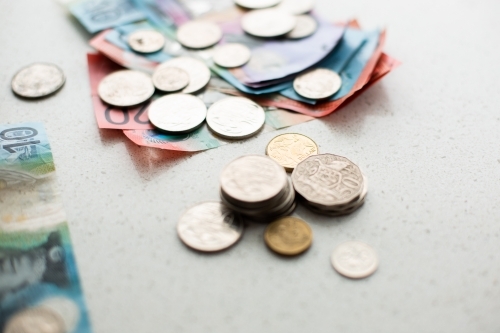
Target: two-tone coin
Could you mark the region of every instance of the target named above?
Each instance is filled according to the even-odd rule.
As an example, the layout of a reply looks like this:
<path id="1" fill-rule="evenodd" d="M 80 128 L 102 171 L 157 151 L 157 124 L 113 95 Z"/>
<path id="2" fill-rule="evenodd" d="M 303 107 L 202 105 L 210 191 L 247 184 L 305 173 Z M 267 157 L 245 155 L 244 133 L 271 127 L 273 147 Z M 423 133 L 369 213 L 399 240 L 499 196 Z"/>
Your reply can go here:
<path id="1" fill-rule="evenodd" d="M 368 277 L 376 271 L 379 263 L 377 255 L 373 248 L 363 242 L 355 241 L 350 241 L 339 245 L 333 252 L 331 256 L 331 262 L 335 270 L 342 275 L 350 278 L 357 279 Z"/>
<path id="2" fill-rule="evenodd" d="M 39 98 L 47 96 L 59 90 L 65 84 L 65 76 L 61 69 L 55 65 L 47 63 L 35 63 L 23 68 L 16 73 L 12 79 L 11 86 L 14 93 L 22 97 L 29 98 Z"/>
<path id="3" fill-rule="evenodd" d="M 190 81 L 189 76 L 187 72 L 179 68 L 175 67 L 161 67 L 156 70 L 153 74 L 152 79 L 154 86 L 159 90 L 165 92 L 176 92 L 181 90 L 187 87 Z"/>
<path id="4" fill-rule="evenodd" d="M 244 14 L 241 21 L 242 29 L 247 33 L 254 36 L 265 38 L 279 37 L 285 35 L 294 29 L 297 23 L 297 19 L 294 15 L 290 14 L 285 11 L 273 8 L 268 9 L 264 9 L 252 11 Z"/>
<path id="5" fill-rule="evenodd" d="M 151 103 L 148 112 L 148 116 L 151 123 L 158 129 L 169 132 L 179 134 L 191 132 L 203 124 L 207 113 L 207 109 L 203 101 L 199 98 L 195 96 L 187 94 L 171 94 L 160 98 Z"/>
<path id="6" fill-rule="evenodd" d="M 181 91 L 184 93 L 194 93 L 199 91 L 205 87 L 208 83 L 210 81 L 211 75 L 209 68 L 201 61 L 190 57 L 182 56 L 167 61 L 158 66 L 153 74 L 154 80 L 166 80 L 166 76 L 164 76 L 163 70 L 168 67 L 173 67 L 178 68 L 184 71 L 188 74 L 189 78 L 189 84 Z"/>
<path id="7" fill-rule="evenodd" d="M 250 49 L 246 46 L 242 44 L 238 43 L 228 43 L 215 48 L 214 53 L 213 60 L 215 64 L 221 67 L 228 68 L 233 68 L 240 67 L 248 63 L 251 57 L 251 53 Z"/>
<path id="8" fill-rule="evenodd" d="M 98 84 L 98 96 L 106 103 L 114 106 L 121 107 L 135 106 L 144 102 L 151 98 L 154 93 L 155 89 L 150 76 L 142 72 L 131 70 L 119 70 L 108 75 Z"/>
<path id="9" fill-rule="evenodd" d="M 311 246 L 313 238 L 313 233 L 311 227 L 304 221 L 298 218 L 288 216 L 279 219 L 269 224 L 265 231 L 264 238 L 266 245 L 271 249 L 279 254 L 291 256 L 300 254 L 307 250 Z"/>
<path id="10" fill-rule="evenodd" d="M 160 32 L 153 30 L 139 30 L 132 33 L 128 36 L 128 44 L 132 50 L 141 53 L 153 53 L 162 50 L 165 44 L 165 38 Z"/>
<path id="11" fill-rule="evenodd" d="M 294 15 L 300 15 L 308 13 L 313 9 L 315 4 L 315 0 L 283 0 L 277 7 L 277 8 L 288 12 Z"/>
<path id="12" fill-rule="evenodd" d="M 285 168 L 286 172 L 292 172 L 295 167 L 306 158 L 312 155 L 317 155 L 319 151 L 317 144 L 310 138 L 304 135 L 296 133 L 286 133 L 274 137 L 268 144 L 266 148 L 266 154 Z"/>
<path id="13" fill-rule="evenodd" d="M 329 69 L 321 68 L 317 68 L 296 77 L 293 83 L 294 90 L 301 96 L 307 98 L 317 100 L 324 99 L 330 97 L 340 90 L 342 83 L 341 77 L 335 72 Z"/>
<path id="14" fill-rule="evenodd" d="M 235 0 L 235 2 L 238 6 L 249 9 L 262 9 L 272 7 L 277 5 L 283 0 Z"/>
<path id="15" fill-rule="evenodd" d="M 311 36 L 316 32 L 318 25 L 317 21 L 309 15 L 300 15 L 296 17 L 297 21 L 295 28 L 286 35 L 287 38 L 292 39 L 299 39 Z"/>
<path id="16" fill-rule="evenodd" d="M 200 49 L 207 48 L 216 44 L 221 40 L 223 34 L 221 28 L 217 24 L 209 22 L 201 21 L 191 21 L 180 26 L 177 31 L 177 39 L 183 46 L 194 49 Z"/>

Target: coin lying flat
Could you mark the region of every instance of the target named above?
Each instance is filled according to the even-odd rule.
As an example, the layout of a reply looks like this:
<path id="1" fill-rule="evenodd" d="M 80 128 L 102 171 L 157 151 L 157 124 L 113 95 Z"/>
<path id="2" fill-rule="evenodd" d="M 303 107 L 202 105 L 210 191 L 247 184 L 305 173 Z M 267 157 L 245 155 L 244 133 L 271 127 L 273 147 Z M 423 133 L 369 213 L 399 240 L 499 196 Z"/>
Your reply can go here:
<path id="1" fill-rule="evenodd" d="M 200 251 L 211 252 L 223 250 L 231 246 L 239 240 L 243 233 L 243 225 L 237 216 L 230 210 L 220 202 L 206 202 L 197 205 L 187 210 L 181 218 L 177 226 L 177 231 L 180 238 L 187 246 Z"/>
<path id="2" fill-rule="evenodd" d="M 276 7 L 289 13 L 295 15 L 300 15 L 305 14 L 309 12 L 313 9 L 315 4 L 315 0 L 284 0 Z"/>
<path id="3" fill-rule="evenodd" d="M 172 94 L 160 98 L 151 103 L 148 112 L 148 116 L 151 123 L 156 127 L 164 131 L 181 134 L 193 131 L 201 125 L 205 119 L 207 113 L 207 109 L 203 101 L 198 97 L 186 94 Z"/>
<path id="4" fill-rule="evenodd" d="M 219 26 L 211 22 L 191 21 L 180 26 L 177 31 L 177 39 L 183 46 L 194 49 L 200 49 L 207 48 L 214 45 L 220 41 L 222 37 L 222 31 Z"/>
<path id="5" fill-rule="evenodd" d="M 164 68 L 169 67 L 174 67 L 179 68 L 185 71 L 189 76 L 189 83 L 187 87 L 182 90 L 183 93 L 192 93 L 196 92 L 200 90 L 206 86 L 210 80 L 211 75 L 208 67 L 202 61 L 189 57 L 184 56 L 172 59 L 165 62 L 158 66 L 154 73 L 159 72 Z"/>
<path id="6" fill-rule="evenodd" d="M 38 307 L 25 310 L 18 313 L 11 317 L 5 326 L 3 333 L 65 333 L 65 327 L 62 318 L 54 312 L 48 309 L 42 307 Z"/>
<path id="7" fill-rule="evenodd" d="M 294 89 L 298 94 L 306 98 L 315 99 L 322 99 L 327 98 L 333 95 L 341 88 L 342 80 L 340 76 L 333 71 L 328 69 L 318 68 L 298 76 L 293 82 Z"/>
<path id="8" fill-rule="evenodd" d="M 218 135 L 225 138 L 232 139 L 240 139 L 247 138 L 257 133 L 263 127 L 265 120 L 265 113 L 261 106 L 246 98 L 240 97 L 227 97 L 211 105 L 207 114 L 207 123 L 210 129 Z"/>
<path id="9" fill-rule="evenodd" d="M 14 75 L 11 84 L 12 89 L 17 95 L 28 98 L 40 98 L 52 94 L 61 88 L 65 82 L 65 76 L 61 69 L 55 65 L 47 63 L 35 63 L 21 69 L 21 70 Z"/>
<path id="10" fill-rule="evenodd" d="M 291 217 L 284 217 L 270 224 L 266 229 L 264 237 L 266 244 L 274 251 L 283 255 L 296 255 L 301 253 L 308 249 L 311 246 L 313 237 L 312 230 L 308 224 L 299 218 Z"/>
<path id="11" fill-rule="evenodd" d="M 310 36 L 316 32 L 318 25 L 315 19 L 309 15 L 301 15 L 296 17 L 297 19 L 297 23 L 294 29 L 286 35 L 287 38 L 292 39 L 299 39 L 304 38 Z"/>
<path id="12" fill-rule="evenodd" d="M 235 3 L 239 6 L 249 9 L 262 9 L 272 7 L 280 3 L 283 0 L 235 0 Z"/>
<path id="13" fill-rule="evenodd" d="M 331 258 L 332 265 L 338 273 L 347 277 L 356 279 L 368 277 L 374 273 L 378 267 L 378 258 L 373 248 L 366 244 L 358 241 L 351 241 L 339 245 L 333 252 Z"/>
<path id="14" fill-rule="evenodd" d="M 178 91 L 187 87 L 189 83 L 189 76 L 187 72 L 179 68 L 175 67 L 164 67 L 156 69 L 153 74 L 152 79 L 154 86 L 159 90 L 166 92 L 174 92 Z"/>
<path id="15" fill-rule="evenodd" d="M 270 9 L 262 9 L 249 12 L 243 15 L 241 22 L 242 27 L 245 32 L 251 35 L 259 37 L 268 38 L 282 36 L 293 30 L 296 26 L 297 20 L 294 16 L 282 10 L 272 8 Z"/>
<path id="16" fill-rule="evenodd" d="M 251 57 L 251 53 L 250 49 L 246 46 L 242 44 L 236 43 L 230 43 L 219 46 L 215 49 L 213 59 L 216 65 L 227 68 L 233 68 L 240 67 L 244 65 L 249 61 Z"/>
<path id="17" fill-rule="evenodd" d="M 104 102 L 117 107 L 126 107 L 140 104 L 151 98 L 154 93 L 155 89 L 151 79 L 149 76 L 141 72 L 132 70 L 120 70 L 106 76 L 98 85 L 98 92 L 99 96 Z"/>
<path id="18" fill-rule="evenodd" d="M 311 155 L 317 155 L 319 150 L 317 144 L 310 138 L 301 134 L 293 133 L 285 133 L 277 136 L 270 141 L 266 149 L 266 154 L 285 168 L 285 171 L 292 172 L 296 165 Z"/>
<path id="19" fill-rule="evenodd" d="M 152 53 L 160 51 L 164 47 L 165 43 L 165 39 L 163 35 L 157 31 L 153 30 L 139 30 L 130 34 L 128 38 L 128 43 L 131 49 L 137 52 L 142 53 Z"/>

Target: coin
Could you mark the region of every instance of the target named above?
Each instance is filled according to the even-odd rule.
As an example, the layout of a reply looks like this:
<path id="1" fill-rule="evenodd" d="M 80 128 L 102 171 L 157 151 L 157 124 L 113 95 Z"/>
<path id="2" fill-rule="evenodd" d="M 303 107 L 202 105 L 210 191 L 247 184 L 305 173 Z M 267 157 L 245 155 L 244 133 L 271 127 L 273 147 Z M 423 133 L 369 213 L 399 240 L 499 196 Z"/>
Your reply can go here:
<path id="1" fill-rule="evenodd" d="M 287 133 L 276 136 L 272 139 L 267 146 L 266 150 L 266 154 L 284 167 L 287 172 L 292 172 L 296 165 L 311 155 L 317 155 L 319 149 L 315 142 L 311 139 L 301 134 L 293 133 Z"/>
<path id="2" fill-rule="evenodd" d="M 274 251 L 283 255 L 296 255 L 301 253 L 308 249 L 311 246 L 313 237 L 312 230 L 308 224 L 299 218 L 293 217 L 284 217 L 271 223 L 266 229 L 264 236 L 266 244 Z"/>
<path id="3" fill-rule="evenodd" d="M 194 49 L 200 49 L 207 48 L 214 45 L 219 42 L 222 37 L 222 31 L 219 26 L 214 23 L 209 22 L 195 21 L 191 21 L 180 26 L 177 31 L 177 39 L 183 46 Z"/>
<path id="4" fill-rule="evenodd" d="M 300 15 L 305 14 L 309 12 L 313 9 L 315 4 L 315 0 L 283 0 L 277 7 L 277 8 L 288 12 L 291 14 L 296 15 Z"/>
<path id="5" fill-rule="evenodd" d="M 262 9 L 271 7 L 275 6 L 281 2 L 283 0 L 235 0 L 235 3 L 239 6 L 249 9 Z"/>
<path id="6" fill-rule="evenodd" d="M 215 49 L 213 59 L 216 65 L 227 68 L 233 68 L 240 67 L 244 65 L 249 61 L 251 57 L 251 53 L 250 49 L 246 46 L 242 44 L 236 43 L 230 43 L 219 46 Z"/>
<path id="7" fill-rule="evenodd" d="M 338 273 L 347 277 L 356 279 L 368 277 L 375 272 L 378 267 L 378 258 L 373 248 L 366 244 L 358 241 L 350 241 L 340 245 L 332 252 L 331 261 L 333 266 Z"/>
<path id="8" fill-rule="evenodd" d="M 243 30 L 249 34 L 254 36 L 268 38 L 282 36 L 293 30 L 296 26 L 297 20 L 293 15 L 278 9 L 272 8 L 270 9 L 262 9 L 249 12 L 243 15 L 241 22 Z"/>
<path id="9" fill-rule="evenodd" d="M 249 137 L 257 133 L 263 127 L 265 120 L 265 113 L 261 106 L 246 98 L 240 97 L 227 97 L 211 105 L 207 114 L 207 123 L 210 129 L 218 135 L 228 139 L 241 139 Z"/>
<path id="10" fill-rule="evenodd" d="M 192 131 L 200 126 L 206 118 L 207 109 L 203 101 L 198 97 L 186 94 L 171 94 L 160 98 L 152 102 L 148 111 L 148 116 L 151 123 L 156 127 L 164 131 L 181 134 Z"/>
<path id="11" fill-rule="evenodd" d="M 3 331 L 5 333 L 65 333 L 65 327 L 62 318 L 54 312 L 46 308 L 40 307 L 27 309 L 17 313 L 9 319 Z"/>
<path id="12" fill-rule="evenodd" d="M 295 78 L 293 83 L 294 89 L 298 94 L 306 98 L 315 99 L 315 100 L 327 98 L 333 95 L 341 88 L 342 80 L 340 76 L 333 71 L 328 69 L 318 68 L 302 74 Z"/>
<path id="13" fill-rule="evenodd" d="M 202 61 L 189 57 L 184 56 L 172 59 L 165 62 L 158 66 L 155 72 L 160 70 L 166 67 L 174 67 L 179 68 L 185 71 L 189 76 L 189 83 L 187 87 L 182 90 L 183 93 L 192 93 L 196 92 L 200 90 L 206 86 L 210 80 L 211 75 L 210 71 L 206 65 Z"/>
<path id="14" fill-rule="evenodd" d="M 361 194 L 364 185 L 363 176 L 359 168 L 347 158 L 331 154 L 320 154 L 311 156 L 299 163 L 292 173 L 292 179 L 295 190 L 308 201 L 317 204 L 327 206 L 334 206 L 348 203 Z"/>
<path id="15" fill-rule="evenodd" d="M 166 92 L 175 92 L 181 90 L 188 86 L 189 82 L 189 76 L 187 72 L 179 68 L 175 67 L 160 67 L 153 73 L 152 80 L 155 87 L 159 90 Z"/>
<path id="16" fill-rule="evenodd" d="M 153 53 L 162 50 L 165 44 L 165 39 L 163 35 L 157 31 L 153 30 L 139 30 L 130 34 L 128 38 L 128 43 L 131 49 L 137 52 L 142 53 Z"/>
<path id="17" fill-rule="evenodd" d="M 65 84 L 65 76 L 61 69 L 55 65 L 47 63 L 35 63 L 23 68 L 15 74 L 12 80 L 11 85 L 13 92 L 21 97 L 32 98 L 37 98 L 44 97 L 53 93 L 60 89 Z"/>
<path id="18" fill-rule="evenodd" d="M 294 29 L 286 35 L 287 38 L 292 39 L 299 39 L 304 38 L 310 36 L 316 32 L 318 24 L 315 19 L 309 15 L 300 15 L 296 17 L 297 19 L 297 23 Z"/>
<path id="19" fill-rule="evenodd" d="M 188 246 L 199 251 L 211 252 L 223 250 L 231 246 L 239 240 L 243 233 L 243 225 L 237 216 L 223 204 L 219 202 L 206 202 L 197 205 L 187 210 L 181 218 L 177 226 L 178 237 Z"/>
<path id="20" fill-rule="evenodd" d="M 125 107 L 137 105 L 147 101 L 153 94 L 155 90 L 154 86 L 150 77 L 142 72 L 131 70 L 119 70 L 108 75 L 98 84 L 98 93 L 100 97 L 104 102 L 117 107 Z"/>

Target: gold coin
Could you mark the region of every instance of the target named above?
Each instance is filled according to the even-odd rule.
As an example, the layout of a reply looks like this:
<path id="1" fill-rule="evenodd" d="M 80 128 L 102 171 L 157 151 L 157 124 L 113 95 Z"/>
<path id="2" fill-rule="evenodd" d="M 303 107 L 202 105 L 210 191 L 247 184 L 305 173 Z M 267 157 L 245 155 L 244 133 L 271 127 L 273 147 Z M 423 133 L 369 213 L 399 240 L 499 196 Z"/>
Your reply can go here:
<path id="1" fill-rule="evenodd" d="M 286 172 L 292 172 L 297 165 L 311 155 L 317 155 L 319 151 L 317 144 L 310 138 L 301 134 L 293 133 L 285 133 L 277 136 L 270 141 L 266 149 L 266 154 L 285 168 Z"/>
<path id="2" fill-rule="evenodd" d="M 311 246 L 313 237 L 311 228 L 306 222 L 298 218 L 292 217 L 283 217 L 271 223 L 266 229 L 264 236 L 266 244 L 274 251 L 283 255 L 296 255 L 301 253 L 308 249 Z"/>

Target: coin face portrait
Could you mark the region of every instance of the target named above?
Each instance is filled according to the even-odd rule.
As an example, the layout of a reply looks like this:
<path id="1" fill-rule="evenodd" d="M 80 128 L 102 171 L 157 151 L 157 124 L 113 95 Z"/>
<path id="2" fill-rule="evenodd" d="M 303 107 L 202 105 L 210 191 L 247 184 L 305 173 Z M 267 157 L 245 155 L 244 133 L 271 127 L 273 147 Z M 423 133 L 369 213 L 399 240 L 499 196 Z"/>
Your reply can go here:
<path id="1" fill-rule="evenodd" d="M 266 149 L 266 154 L 284 167 L 286 171 L 291 172 L 298 164 L 309 156 L 318 154 L 318 147 L 313 140 L 301 134 L 291 133 L 283 134 L 277 136 L 270 141 Z"/>
<path id="2" fill-rule="evenodd" d="M 139 71 L 131 70 L 122 70 L 111 73 L 102 79 L 98 86 L 98 93 L 100 98 L 106 103 L 114 106 L 121 107 L 134 106 L 144 102 L 151 98 L 154 93 L 155 89 L 150 76 Z"/>

